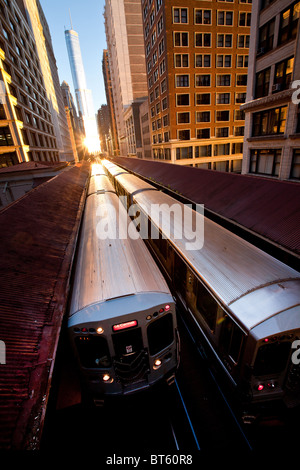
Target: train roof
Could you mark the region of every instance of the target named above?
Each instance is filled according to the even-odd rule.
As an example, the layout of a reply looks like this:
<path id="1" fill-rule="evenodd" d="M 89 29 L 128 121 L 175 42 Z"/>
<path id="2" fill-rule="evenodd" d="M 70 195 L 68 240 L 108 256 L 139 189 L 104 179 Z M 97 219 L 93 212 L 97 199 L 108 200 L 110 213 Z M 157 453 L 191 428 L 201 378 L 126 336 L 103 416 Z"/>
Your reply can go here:
<path id="1" fill-rule="evenodd" d="M 247 294 L 258 290 L 265 286 L 278 284 L 291 280 L 296 280 L 300 291 L 300 273 L 272 257 L 231 232 L 199 214 L 199 217 L 203 217 L 204 225 L 204 241 L 202 249 L 188 250 L 185 245 L 191 241 L 193 233 L 190 227 L 185 227 L 182 239 L 178 238 L 178 228 L 182 222 L 182 217 L 175 212 L 170 227 L 170 239 L 181 255 L 193 268 L 223 303 L 233 309 L 233 304 Z M 181 206 L 180 215 L 183 211 L 183 205 L 164 193 L 152 191 L 138 192 L 134 199 L 142 206 L 147 215 L 151 215 L 152 220 L 158 228 L 162 228 L 162 221 L 166 222 L 169 217 L 169 207 L 175 203 Z M 254 315 L 243 316 L 242 322 L 249 330 L 259 322 L 264 321 L 269 314 L 262 309 Z M 256 312 L 256 306 L 254 302 L 249 308 Z"/>
<path id="2" fill-rule="evenodd" d="M 115 190 L 107 175 L 105 174 L 97 174 L 91 176 L 87 195 L 89 195 L 88 196 L 97 192 L 98 191 L 108 191 L 115 192 Z"/>
<path id="3" fill-rule="evenodd" d="M 129 237 L 121 238 L 119 236 L 113 239 L 113 232 L 106 240 L 99 237 L 100 223 L 113 228 L 120 218 L 128 228 L 130 221 L 126 211 L 115 194 L 108 192 L 107 193 L 90 195 L 87 199 L 82 228 L 73 286 L 73 290 L 70 311 L 70 316 L 90 305 L 103 302 L 118 297 L 141 293 L 154 292 L 170 294 L 166 281 L 157 267 L 141 238 L 133 239 Z M 123 312 L 116 312 L 117 316 Z"/>
<path id="4" fill-rule="evenodd" d="M 91 167 L 91 176 L 101 175 L 105 175 L 106 174 L 102 164 L 101 163 L 97 164 L 98 163 L 93 163 Z"/>
<path id="5" fill-rule="evenodd" d="M 109 161 L 103 159 L 102 164 L 114 177 L 118 175 L 119 174 L 124 173 L 128 174 L 130 173 L 126 170 L 120 167 Z"/>
<path id="6" fill-rule="evenodd" d="M 193 202 L 205 204 L 205 208 L 213 217 L 217 216 L 225 224 L 231 223 L 233 231 L 243 229 L 245 236 L 252 238 L 255 234 L 258 238 L 257 242 L 262 242 L 261 246 L 267 244 L 272 251 L 279 249 L 286 253 L 281 253 L 283 261 L 289 252 L 291 256 L 289 258 L 296 270 L 300 254 L 300 231 L 299 216 L 300 208 L 300 183 L 292 180 L 285 181 L 259 175 L 244 175 L 227 172 L 207 170 L 184 165 L 180 165 L 163 161 L 126 157 L 111 157 L 117 165 L 121 165 L 129 171 L 152 180 L 175 192 Z"/>
<path id="7" fill-rule="evenodd" d="M 129 194 L 135 194 L 140 191 L 155 190 L 157 191 L 155 187 L 142 180 L 142 179 L 132 174 L 128 173 L 120 173 L 114 178 L 122 185 L 126 185 L 127 190 L 131 193 Z M 117 172 L 116 168 L 115 171 Z"/>

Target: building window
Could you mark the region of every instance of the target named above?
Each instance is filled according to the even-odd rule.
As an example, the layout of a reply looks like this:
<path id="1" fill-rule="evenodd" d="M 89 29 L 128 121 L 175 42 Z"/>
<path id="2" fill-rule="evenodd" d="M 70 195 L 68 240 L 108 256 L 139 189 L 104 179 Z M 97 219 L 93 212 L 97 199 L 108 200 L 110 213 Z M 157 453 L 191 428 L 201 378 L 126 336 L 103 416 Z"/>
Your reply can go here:
<path id="1" fill-rule="evenodd" d="M 250 35 L 238 35 L 238 39 L 237 46 L 239 48 L 249 48 L 250 40 Z"/>
<path id="2" fill-rule="evenodd" d="M 229 128 L 227 127 L 219 127 L 221 128 L 216 128 L 215 131 L 215 136 L 218 138 L 228 137 L 229 135 Z"/>
<path id="3" fill-rule="evenodd" d="M 195 77 L 195 85 L 196 87 L 209 86 L 211 85 L 211 76 L 208 74 L 196 74 Z"/>
<path id="4" fill-rule="evenodd" d="M 229 74 L 223 75 L 217 75 L 216 80 L 216 86 L 230 86 L 231 84 L 231 75 Z"/>
<path id="5" fill-rule="evenodd" d="M 8 125 L 5 127 L 0 127 L 0 146 L 12 146 L 14 145 L 11 133 Z"/>
<path id="6" fill-rule="evenodd" d="M 292 164 L 291 165 L 290 178 L 295 179 L 300 179 L 300 148 L 293 150 Z"/>
<path id="7" fill-rule="evenodd" d="M 163 16 L 161 16 L 157 24 L 157 33 L 159 36 L 162 31 L 163 29 Z"/>
<path id="8" fill-rule="evenodd" d="M 278 44 L 281 44 L 285 42 L 296 38 L 297 32 L 298 23 L 300 14 L 300 2 L 296 2 L 286 10 L 282 11 L 280 15 L 280 26 L 279 31 Z"/>
<path id="9" fill-rule="evenodd" d="M 162 104 L 162 110 L 163 110 L 167 109 L 168 105 L 167 97 L 165 97 L 164 99 L 163 97 Z"/>
<path id="10" fill-rule="evenodd" d="M 217 54 L 216 57 L 216 67 L 222 67 L 220 68 L 227 67 L 231 67 L 232 63 L 232 56 L 230 55 Z"/>
<path id="11" fill-rule="evenodd" d="M 175 32 L 174 35 L 174 46 L 183 47 L 189 46 L 188 45 L 188 33 L 186 32 Z"/>
<path id="12" fill-rule="evenodd" d="M 178 130 L 178 139 L 181 140 L 190 140 L 190 129 L 185 129 L 187 130 Z"/>
<path id="13" fill-rule="evenodd" d="M 268 68 L 263 70 L 257 73 L 256 74 L 255 98 L 260 98 L 264 96 L 267 96 L 269 92 L 270 74 L 270 67 Z"/>
<path id="14" fill-rule="evenodd" d="M 268 110 L 261 111 L 253 114 L 253 124 L 252 135 L 254 136 L 273 135 L 284 134 L 286 121 L 287 110 L 287 106 L 282 106 L 284 107 L 275 108 Z"/>
<path id="15" fill-rule="evenodd" d="M 230 93 L 216 93 L 216 104 L 230 104 Z"/>
<path id="16" fill-rule="evenodd" d="M 251 13 L 249 12 L 240 12 L 239 15 L 239 26 L 250 26 L 251 22 Z"/>
<path id="17" fill-rule="evenodd" d="M 195 20 L 194 18 L 195 24 L 201 24 L 210 25 L 211 23 L 211 10 L 207 10 L 195 9 Z"/>
<path id="18" fill-rule="evenodd" d="M 209 54 L 195 54 L 195 67 L 205 67 L 210 68 L 211 66 L 211 55 Z"/>
<path id="19" fill-rule="evenodd" d="M 189 146 L 190 147 L 180 147 L 176 148 L 176 157 L 177 161 L 179 159 L 193 158 L 193 147 Z"/>
<path id="20" fill-rule="evenodd" d="M 164 39 L 162 39 L 159 43 L 158 48 L 159 56 L 161 56 L 164 51 L 165 47 L 164 49 Z"/>
<path id="21" fill-rule="evenodd" d="M 217 14 L 217 25 L 233 26 L 233 11 L 218 11 Z"/>
<path id="22" fill-rule="evenodd" d="M 173 23 L 188 23 L 188 9 L 186 8 L 173 8 Z"/>
<path id="23" fill-rule="evenodd" d="M 246 99 L 246 93 L 236 93 L 235 96 L 235 103 L 238 104 L 245 103 Z"/>
<path id="24" fill-rule="evenodd" d="M 201 146 L 196 146 L 195 149 L 195 158 L 204 157 L 210 157 L 212 154 L 212 146 L 210 145 L 203 145 Z"/>
<path id="25" fill-rule="evenodd" d="M 237 142 L 232 144 L 232 154 L 243 154 L 243 142 Z"/>
<path id="26" fill-rule="evenodd" d="M 236 75 L 236 85 L 239 86 L 247 86 L 247 74 L 240 74 Z"/>
<path id="27" fill-rule="evenodd" d="M 161 63 L 159 65 L 159 69 L 160 75 L 163 75 L 166 69 L 165 60 L 164 58 Z"/>
<path id="28" fill-rule="evenodd" d="M 195 47 L 211 47 L 211 33 L 195 33 Z"/>
<path id="29" fill-rule="evenodd" d="M 230 111 L 228 110 L 220 110 L 216 111 L 216 122 L 223 121 L 229 121 L 230 119 Z"/>
<path id="30" fill-rule="evenodd" d="M 209 139 L 210 137 L 210 128 L 205 128 L 203 129 L 196 129 L 196 138 L 199 139 Z"/>
<path id="31" fill-rule="evenodd" d="M 195 105 L 210 105 L 211 101 L 211 97 L 210 93 L 196 93 L 195 96 Z"/>
<path id="32" fill-rule="evenodd" d="M 167 89 L 167 84 L 166 79 L 163 79 L 161 83 L 161 93 L 163 94 Z"/>
<path id="33" fill-rule="evenodd" d="M 245 120 L 245 111 L 238 109 L 234 111 L 234 120 L 237 121 Z"/>
<path id="34" fill-rule="evenodd" d="M 250 156 L 250 165 L 249 172 L 252 173 L 273 176 L 278 176 L 279 172 L 281 157 L 281 149 L 260 149 L 256 150 L 252 149 Z"/>
<path id="35" fill-rule="evenodd" d="M 183 75 L 183 74 L 181 75 L 176 75 L 175 78 L 175 86 L 178 87 L 189 87 L 189 75 L 187 74 Z"/>
<path id="36" fill-rule="evenodd" d="M 230 155 L 230 144 L 228 143 L 224 144 L 218 144 L 214 145 L 214 156 Z"/>
<path id="37" fill-rule="evenodd" d="M 257 55 L 261 55 L 273 49 L 274 35 L 275 21 L 274 17 L 273 19 L 261 27 L 259 29 L 259 33 L 258 48 Z"/>
<path id="38" fill-rule="evenodd" d="M 300 103 L 298 104 L 297 117 L 296 132 L 296 133 L 300 133 Z"/>
<path id="39" fill-rule="evenodd" d="M 227 47 L 231 48 L 232 46 L 232 34 L 217 34 L 217 47 Z"/>
<path id="40" fill-rule="evenodd" d="M 294 57 L 291 57 L 287 59 L 277 64 L 276 63 L 275 69 L 274 86 L 272 87 L 272 91 L 273 93 L 279 91 L 289 88 L 289 85 L 291 81 L 293 72 L 294 62 Z"/>
<path id="41" fill-rule="evenodd" d="M 196 114 L 196 121 L 197 123 L 204 122 L 210 122 L 210 111 L 197 111 Z"/>
<path id="42" fill-rule="evenodd" d="M 174 54 L 174 66 L 177 67 L 189 67 L 189 54 Z"/>
<path id="43" fill-rule="evenodd" d="M 239 127 L 235 127 L 234 130 L 234 136 L 244 136 L 244 126 L 237 126 Z"/>
<path id="44" fill-rule="evenodd" d="M 190 113 L 188 112 L 180 112 L 178 113 L 177 114 L 177 124 L 181 124 L 190 123 Z"/>
<path id="45" fill-rule="evenodd" d="M 248 67 L 248 55 L 237 55 L 236 64 L 237 67 L 239 68 L 243 68 Z"/>
<path id="46" fill-rule="evenodd" d="M 176 94 L 176 106 L 189 106 L 190 104 L 190 95 L 188 94 Z"/>

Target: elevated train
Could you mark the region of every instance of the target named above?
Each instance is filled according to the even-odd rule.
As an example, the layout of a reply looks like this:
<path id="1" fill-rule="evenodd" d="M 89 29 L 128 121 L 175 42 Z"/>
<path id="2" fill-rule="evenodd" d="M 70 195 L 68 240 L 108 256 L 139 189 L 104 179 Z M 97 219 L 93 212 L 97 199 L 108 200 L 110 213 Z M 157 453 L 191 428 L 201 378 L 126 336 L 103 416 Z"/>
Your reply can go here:
<path id="1" fill-rule="evenodd" d="M 96 404 L 101 404 L 106 395 L 124 395 L 145 389 L 164 379 L 169 383 L 173 382 L 179 362 L 179 341 L 174 300 L 164 278 L 141 238 L 137 237 L 127 237 L 126 233 L 131 222 L 124 207 L 120 204 L 114 188 L 100 165 L 93 164 L 82 223 L 71 296 L 68 326 L 70 337 L 85 385 Z M 103 222 L 108 236 L 100 232 L 99 226 Z"/>
<path id="2" fill-rule="evenodd" d="M 123 196 L 127 207 L 134 203 L 139 209 L 137 220 L 141 223 L 148 224 L 157 231 L 158 237 L 150 237 L 146 240 L 171 287 L 186 314 L 185 319 L 196 341 L 228 380 L 241 407 L 244 423 L 253 422 L 265 407 L 276 402 L 284 403 L 288 408 L 300 405 L 300 355 L 296 348 L 300 343 L 300 273 L 281 262 L 210 220 L 204 217 L 204 243 L 201 249 L 187 251 L 183 233 L 183 239 L 178 239 L 174 234 L 182 222 L 181 216 L 173 215 L 173 231 L 170 235 L 165 233 L 163 220 L 170 217 L 170 208 L 175 204 L 183 206 L 180 202 L 158 190 L 153 186 L 109 161 L 103 160 L 103 164 L 118 194 Z M 152 207 L 161 207 L 156 212 Z"/>

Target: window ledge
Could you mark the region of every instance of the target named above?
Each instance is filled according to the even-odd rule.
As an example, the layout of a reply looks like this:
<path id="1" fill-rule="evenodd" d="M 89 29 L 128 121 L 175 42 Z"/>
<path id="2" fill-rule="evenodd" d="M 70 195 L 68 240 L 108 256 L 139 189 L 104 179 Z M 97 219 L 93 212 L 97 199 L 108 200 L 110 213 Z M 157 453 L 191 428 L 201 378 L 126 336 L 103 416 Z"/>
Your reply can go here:
<path id="1" fill-rule="evenodd" d="M 261 136 L 255 136 L 247 138 L 248 143 L 249 142 L 255 141 L 259 141 L 272 140 L 270 141 L 277 140 L 286 140 L 287 138 L 287 136 L 283 135 L 265 135 Z"/>

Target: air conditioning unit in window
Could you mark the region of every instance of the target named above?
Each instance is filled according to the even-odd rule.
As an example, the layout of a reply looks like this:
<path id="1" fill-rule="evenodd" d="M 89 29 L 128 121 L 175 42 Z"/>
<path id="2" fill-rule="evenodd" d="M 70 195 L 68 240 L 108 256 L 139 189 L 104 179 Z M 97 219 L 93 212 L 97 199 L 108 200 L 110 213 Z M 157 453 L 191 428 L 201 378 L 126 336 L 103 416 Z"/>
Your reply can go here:
<path id="1" fill-rule="evenodd" d="M 275 93 L 281 91 L 281 84 L 274 84 L 272 87 L 272 93 Z"/>
<path id="2" fill-rule="evenodd" d="M 265 49 L 266 48 L 262 47 L 258 49 L 257 52 L 257 56 L 259 56 L 265 53 Z"/>

